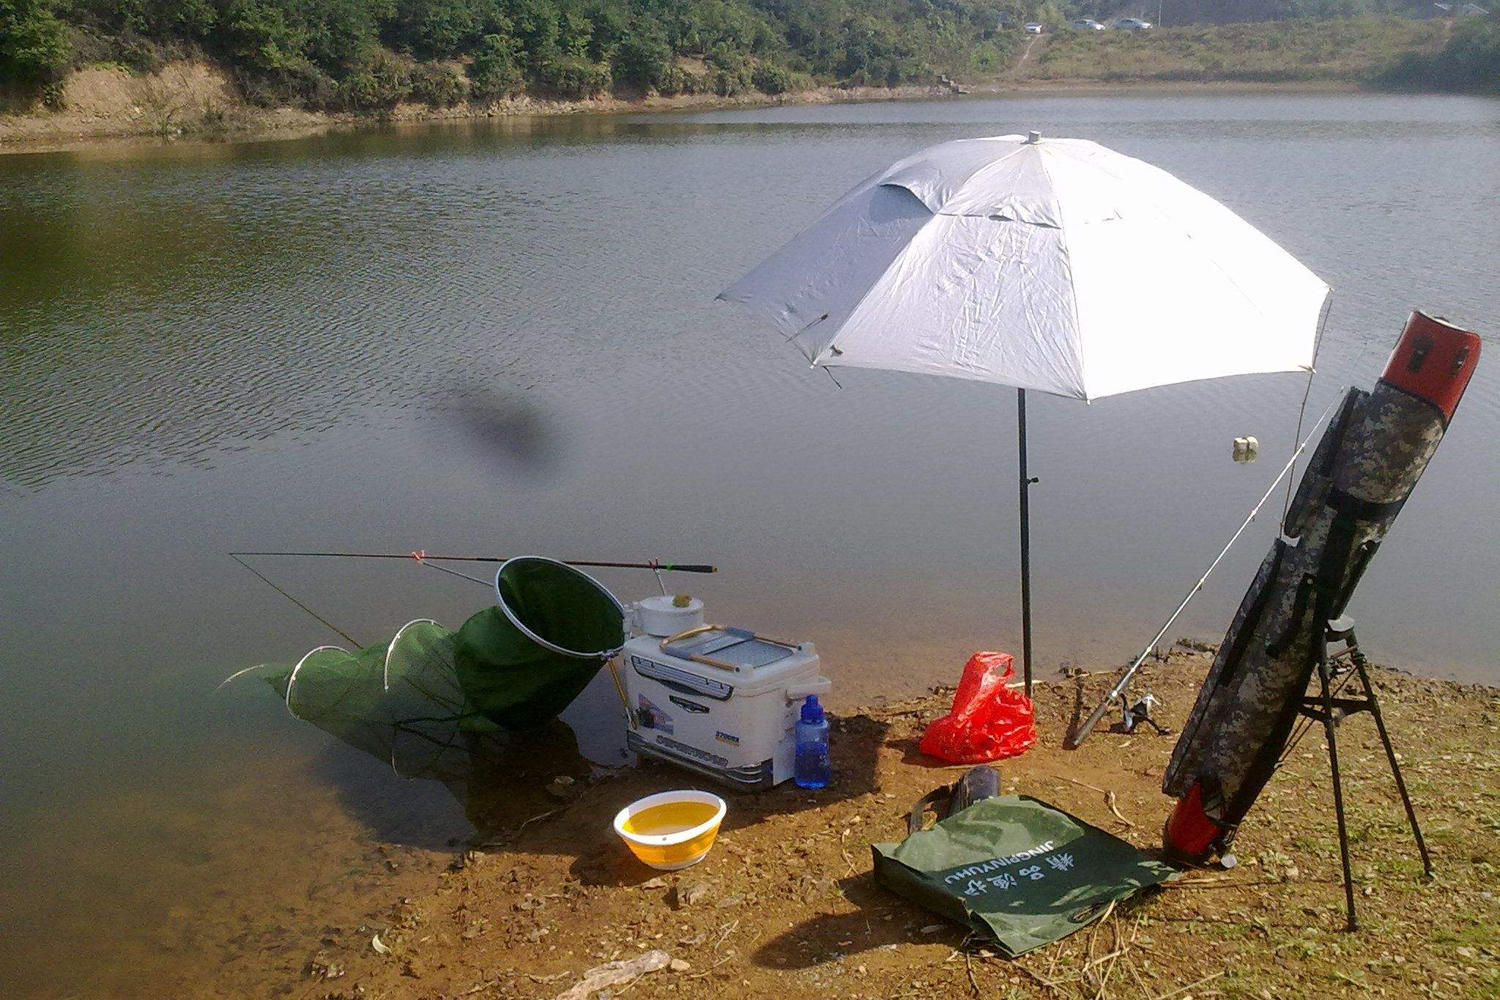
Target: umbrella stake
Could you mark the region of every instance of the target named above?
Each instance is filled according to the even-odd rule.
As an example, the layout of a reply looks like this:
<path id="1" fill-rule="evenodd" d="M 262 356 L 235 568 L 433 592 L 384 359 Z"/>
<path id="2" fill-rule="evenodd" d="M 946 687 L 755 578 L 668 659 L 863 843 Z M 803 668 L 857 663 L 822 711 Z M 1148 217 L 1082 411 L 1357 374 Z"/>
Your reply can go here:
<path id="1" fill-rule="evenodd" d="M 1026 399 L 1025 389 L 1017 388 L 1019 479 L 1020 550 L 1024 693 L 1030 699 L 1032 691 L 1031 585 L 1030 580 L 1029 519 L 1029 487 L 1040 480 L 1028 476 L 1027 450 Z"/>

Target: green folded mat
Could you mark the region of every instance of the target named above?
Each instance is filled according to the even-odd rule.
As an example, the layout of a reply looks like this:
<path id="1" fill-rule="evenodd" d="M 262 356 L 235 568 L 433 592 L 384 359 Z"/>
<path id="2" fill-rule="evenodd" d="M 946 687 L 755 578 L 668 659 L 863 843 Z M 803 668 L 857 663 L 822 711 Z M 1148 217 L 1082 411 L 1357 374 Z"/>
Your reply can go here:
<path id="1" fill-rule="evenodd" d="M 1177 877 L 1176 871 L 1127 843 L 1048 804 L 1028 796 L 1008 795 L 984 799 L 897 844 L 872 844 L 876 881 L 899 895 L 994 940 L 1008 957 L 1015 957 L 1069 935 L 1101 916 L 1110 902 L 1125 899 L 1140 890 Z"/>

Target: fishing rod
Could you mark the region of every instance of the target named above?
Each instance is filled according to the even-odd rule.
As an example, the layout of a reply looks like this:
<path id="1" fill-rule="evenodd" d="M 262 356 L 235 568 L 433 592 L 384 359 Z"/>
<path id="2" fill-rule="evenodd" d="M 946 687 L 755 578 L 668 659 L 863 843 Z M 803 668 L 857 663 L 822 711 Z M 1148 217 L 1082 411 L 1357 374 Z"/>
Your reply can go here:
<path id="1" fill-rule="evenodd" d="M 1121 675 L 1104 699 L 1077 731 L 1071 742 L 1071 749 L 1077 749 L 1088 736 L 1116 700 L 1120 698 L 1139 668 L 1154 651 L 1171 626 L 1205 585 L 1210 575 L 1253 521 L 1279 484 L 1294 468 L 1298 458 L 1312 442 L 1313 438 L 1336 405 L 1343 401 L 1343 396 L 1337 396 L 1319 418 L 1308 435 L 1295 448 L 1289 460 L 1242 523 L 1148 645 Z"/>
<path id="2" fill-rule="evenodd" d="M 364 559 L 411 559 L 421 562 L 447 561 L 456 562 L 503 563 L 509 557 L 462 555 L 430 555 L 419 549 L 409 553 L 381 553 L 334 551 L 240 551 L 228 553 L 232 557 L 296 557 Z M 655 572 L 675 572 L 705 574 L 717 573 L 718 567 L 708 564 L 680 564 L 651 560 L 647 562 L 586 561 L 578 560 L 558 560 L 573 567 L 649 570 Z"/>
<path id="3" fill-rule="evenodd" d="M 504 563 L 508 557 L 490 556 L 460 556 L 428 555 L 423 549 L 408 553 L 383 553 L 324 551 L 236 551 L 228 553 L 231 558 L 310 616 L 356 646 L 361 644 L 354 638 L 244 561 L 244 557 L 292 557 L 400 560 L 411 559 L 420 564 L 488 587 L 493 583 L 434 564 L 439 561 L 491 563 Z M 718 572 L 717 567 L 709 564 L 674 564 L 651 560 L 645 563 L 598 561 L 563 561 L 569 566 L 594 568 L 644 569 L 652 571 L 663 594 L 668 593 L 660 574 L 673 571 L 688 573 L 710 574 Z"/>

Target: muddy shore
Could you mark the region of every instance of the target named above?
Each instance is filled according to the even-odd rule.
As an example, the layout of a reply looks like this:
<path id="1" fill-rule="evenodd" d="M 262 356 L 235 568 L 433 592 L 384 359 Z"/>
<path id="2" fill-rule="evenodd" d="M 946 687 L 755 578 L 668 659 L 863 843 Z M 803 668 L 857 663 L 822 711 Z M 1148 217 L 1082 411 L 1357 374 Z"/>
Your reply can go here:
<path id="1" fill-rule="evenodd" d="M 1334 817 L 1321 731 L 1310 732 L 1247 818 L 1235 847 L 1241 864 L 1233 870 L 1197 872 L 1127 903 L 1087 930 L 1015 961 L 1005 961 L 955 927 L 889 894 L 870 878 L 870 842 L 899 839 L 910 802 L 960 772 L 920 756 L 915 747 L 926 722 L 947 709 L 949 691 L 843 714 L 834 726 L 835 783 L 817 794 L 785 786 L 761 795 L 732 795 L 723 833 L 705 862 L 679 873 L 658 873 L 636 863 L 614 838 L 608 822 L 620 806 L 650 792 L 695 784 L 692 777 L 652 763 L 547 790 L 544 780 L 514 812 L 515 824 L 454 845 L 445 865 L 413 848 L 381 849 L 389 878 L 367 880 L 325 913 L 321 934 L 238 953 L 200 994 L 330 998 L 552 998 L 578 983 L 591 968 L 661 949 L 677 962 L 606 991 L 614 997 L 953 997 L 1154 998 L 1493 997 L 1500 988 L 1500 911 L 1495 872 L 1500 859 L 1500 690 L 1380 670 L 1374 676 L 1434 858 L 1437 879 L 1425 881 L 1372 724 L 1364 715 L 1348 721 L 1340 735 L 1362 930 L 1345 932 Z M 1210 658 L 1181 649 L 1146 670 L 1142 683 L 1158 696 L 1170 734 L 1099 732 L 1078 751 L 1063 750 L 1063 740 L 1109 685 L 1109 672 L 1054 680 L 1037 688 L 1038 746 L 1000 766 L 1003 788 L 1047 800 L 1150 851 L 1171 804 L 1158 790 L 1163 767 Z"/>

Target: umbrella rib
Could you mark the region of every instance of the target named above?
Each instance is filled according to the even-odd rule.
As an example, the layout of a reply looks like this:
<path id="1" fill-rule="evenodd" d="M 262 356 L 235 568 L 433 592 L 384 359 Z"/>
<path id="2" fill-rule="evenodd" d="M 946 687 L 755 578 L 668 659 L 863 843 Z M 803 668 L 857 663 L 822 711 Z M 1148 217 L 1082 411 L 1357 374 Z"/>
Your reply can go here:
<path id="1" fill-rule="evenodd" d="M 1073 259 L 1065 222 L 1065 216 L 1061 198 L 1056 197 L 1056 188 L 1052 187 L 1057 207 L 1059 224 L 1057 228 L 1069 278 L 1070 307 L 1076 339 L 1073 343 L 1078 371 L 1079 383 L 1085 402 L 1090 401 L 1090 397 L 1082 339 L 1082 327 L 1078 312 L 1077 285 Z M 1039 149 L 1039 165 L 1048 182 L 1050 188 L 1053 184 L 1053 179 L 1044 157 Z"/>
<path id="2" fill-rule="evenodd" d="M 987 161 L 966 177 L 958 187 L 962 187 L 972 183 L 978 178 L 997 168 L 1011 159 L 1023 153 L 1027 147 L 1026 143 L 1021 143 L 1015 150 L 998 158 Z M 934 214 L 952 214 L 950 213 L 938 212 Z"/>
<path id="3" fill-rule="evenodd" d="M 1145 161 L 1137 160 L 1141 164 L 1164 175 L 1171 180 L 1177 181 L 1221 208 L 1280 251 L 1290 257 L 1288 252 L 1233 210 L 1215 198 L 1179 180 L 1169 173 Z M 1203 257 L 1222 275 L 1225 280 L 1268 325 L 1270 320 L 1253 297 L 1248 294 L 1213 254 L 1204 252 Z M 1129 185 L 1128 179 L 1098 163 L 1089 162 L 1090 167 L 1122 184 Z M 1163 218 L 1175 220 L 1173 215 L 1164 210 L 1156 199 L 1146 196 L 1142 199 L 1150 204 L 1160 212 Z M 1190 243 L 1201 245 L 1187 226 L 1180 226 L 1176 228 Z M 1317 274 L 1312 275 L 1331 293 L 1331 289 Z M 1312 273 L 1304 264 L 1300 266 Z"/>
<path id="4" fill-rule="evenodd" d="M 866 302 L 899 262 L 905 257 L 928 226 L 939 217 L 940 213 L 934 213 L 910 190 L 900 185 L 893 185 L 905 191 L 928 211 L 930 216 L 922 225 L 891 262 L 859 297 L 847 313 L 825 345 L 811 356 L 812 365 L 826 369 L 830 366 L 824 361 L 818 360 L 824 353 L 835 347 L 833 342 L 843 330 L 847 329 Z M 819 320 L 814 321 L 813 325 L 827 318 L 826 312 Z M 804 329 L 796 335 L 800 337 Z"/>

